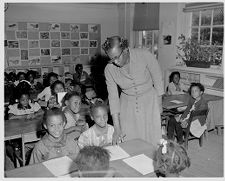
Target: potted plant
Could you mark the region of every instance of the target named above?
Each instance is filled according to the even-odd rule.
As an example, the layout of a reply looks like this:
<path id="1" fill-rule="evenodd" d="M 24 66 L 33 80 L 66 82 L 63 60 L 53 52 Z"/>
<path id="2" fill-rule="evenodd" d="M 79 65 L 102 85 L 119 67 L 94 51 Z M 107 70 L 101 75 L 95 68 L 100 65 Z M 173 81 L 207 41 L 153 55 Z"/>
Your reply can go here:
<path id="1" fill-rule="evenodd" d="M 205 68 L 209 68 L 211 64 L 218 65 L 220 65 L 222 61 L 222 52 L 217 45 L 217 43 L 215 43 L 212 45 L 208 45 L 204 42 L 201 43 L 196 40 L 190 39 L 192 38 L 186 38 L 182 33 L 178 38 L 180 41 L 179 45 L 177 47 L 177 58 L 181 58 L 185 63 L 188 67 L 194 67 Z"/>

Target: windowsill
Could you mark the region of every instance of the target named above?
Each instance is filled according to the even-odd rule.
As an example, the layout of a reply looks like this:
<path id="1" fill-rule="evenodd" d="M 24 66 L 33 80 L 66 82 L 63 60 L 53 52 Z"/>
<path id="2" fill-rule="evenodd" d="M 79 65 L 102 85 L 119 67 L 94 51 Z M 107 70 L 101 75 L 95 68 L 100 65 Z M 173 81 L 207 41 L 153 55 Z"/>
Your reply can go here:
<path id="1" fill-rule="evenodd" d="M 220 76 L 222 75 L 223 77 L 223 70 L 222 66 L 220 67 L 216 66 L 212 66 L 209 68 L 198 68 L 194 67 L 180 66 L 173 66 L 175 67 L 171 67 L 173 68 L 181 70 L 189 71 L 194 72 L 204 73 L 215 74 Z"/>

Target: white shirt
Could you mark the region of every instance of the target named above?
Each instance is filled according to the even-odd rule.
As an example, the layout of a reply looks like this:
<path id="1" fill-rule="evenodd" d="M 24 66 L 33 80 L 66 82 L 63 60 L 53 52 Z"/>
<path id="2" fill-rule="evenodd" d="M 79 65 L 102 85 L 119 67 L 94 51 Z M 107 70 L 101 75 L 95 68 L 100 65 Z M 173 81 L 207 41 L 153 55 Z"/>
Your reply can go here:
<path id="1" fill-rule="evenodd" d="M 46 103 L 50 98 L 52 94 L 51 95 L 51 91 L 50 86 L 49 86 L 45 88 L 42 92 L 38 94 L 37 99 L 42 99 L 44 96 L 45 98 Z"/>

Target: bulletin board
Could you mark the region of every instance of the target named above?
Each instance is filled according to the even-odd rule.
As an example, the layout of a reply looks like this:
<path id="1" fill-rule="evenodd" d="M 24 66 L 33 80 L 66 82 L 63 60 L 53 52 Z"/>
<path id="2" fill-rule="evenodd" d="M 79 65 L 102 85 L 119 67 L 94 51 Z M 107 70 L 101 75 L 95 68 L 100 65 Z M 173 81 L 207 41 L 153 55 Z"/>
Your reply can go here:
<path id="1" fill-rule="evenodd" d="M 95 54 L 101 50 L 101 28 L 100 24 L 86 24 L 68 23 L 34 22 L 5 22 L 5 63 L 8 65 L 4 66 L 11 69 L 40 68 L 42 72 L 49 72 L 58 67 L 58 69 L 64 68 L 70 70 L 72 65 L 79 63 L 85 65 L 89 65 L 91 57 Z M 47 69 L 51 67 L 51 70 Z"/>

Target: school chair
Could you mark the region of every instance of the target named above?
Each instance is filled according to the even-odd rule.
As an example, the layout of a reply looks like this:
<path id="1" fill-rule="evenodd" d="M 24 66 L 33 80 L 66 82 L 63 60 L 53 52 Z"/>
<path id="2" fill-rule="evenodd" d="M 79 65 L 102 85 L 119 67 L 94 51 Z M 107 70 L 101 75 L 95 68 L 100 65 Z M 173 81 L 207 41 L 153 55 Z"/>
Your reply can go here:
<path id="1" fill-rule="evenodd" d="M 197 139 L 199 140 L 199 144 L 201 148 L 203 144 L 203 135 L 205 135 L 205 132 L 208 130 L 205 130 L 203 134 L 198 138 L 199 137 L 196 137 L 190 133 L 190 130 L 191 122 L 195 120 L 193 119 L 197 116 L 204 116 L 204 119 L 206 119 L 208 113 L 208 109 L 204 109 L 206 110 L 203 110 L 191 112 L 187 127 L 188 128 L 184 128 L 183 130 L 185 134 L 184 135 L 184 146 L 187 150 L 188 148 L 188 141 L 190 140 Z"/>

